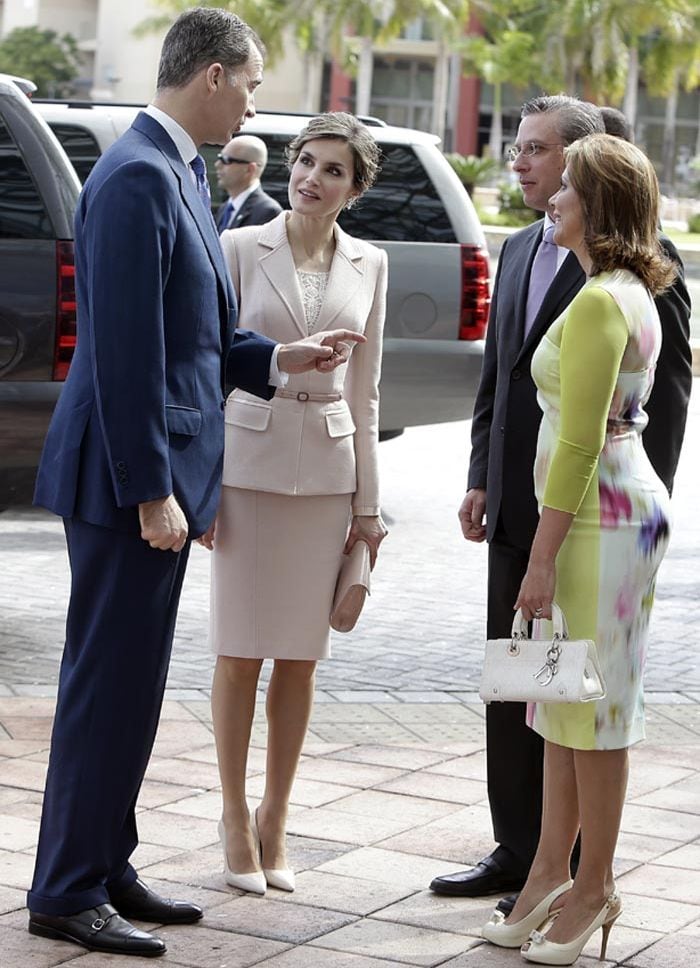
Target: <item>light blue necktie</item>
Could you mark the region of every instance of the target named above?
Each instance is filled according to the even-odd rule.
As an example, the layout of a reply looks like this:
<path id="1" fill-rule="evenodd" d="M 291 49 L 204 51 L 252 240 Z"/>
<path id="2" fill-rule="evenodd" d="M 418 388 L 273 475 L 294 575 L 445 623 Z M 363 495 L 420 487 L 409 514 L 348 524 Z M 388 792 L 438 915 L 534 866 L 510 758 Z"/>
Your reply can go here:
<path id="1" fill-rule="evenodd" d="M 557 266 L 558 248 L 553 241 L 554 225 L 550 225 L 546 228 L 532 264 L 527 297 L 524 332 L 524 339 L 526 338 L 540 309 L 548 289 L 557 272 Z"/>
<path id="2" fill-rule="evenodd" d="M 206 171 L 206 165 L 202 156 L 197 154 L 194 159 L 190 162 L 190 166 L 195 174 L 197 190 L 201 200 L 207 211 L 211 212 L 211 196 Z"/>

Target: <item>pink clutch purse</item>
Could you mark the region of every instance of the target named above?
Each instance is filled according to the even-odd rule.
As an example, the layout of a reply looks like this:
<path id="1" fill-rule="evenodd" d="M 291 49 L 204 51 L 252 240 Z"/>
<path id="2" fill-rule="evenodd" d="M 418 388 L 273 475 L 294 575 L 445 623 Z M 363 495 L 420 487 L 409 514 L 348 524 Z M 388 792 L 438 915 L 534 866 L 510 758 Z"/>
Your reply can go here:
<path id="1" fill-rule="evenodd" d="M 370 557 L 369 548 L 365 541 L 358 540 L 349 554 L 342 556 L 342 561 L 338 576 L 330 618 L 330 625 L 335 631 L 347 632 L 353 629 L 362 610 L 366 597 L 370 590 Z"/>

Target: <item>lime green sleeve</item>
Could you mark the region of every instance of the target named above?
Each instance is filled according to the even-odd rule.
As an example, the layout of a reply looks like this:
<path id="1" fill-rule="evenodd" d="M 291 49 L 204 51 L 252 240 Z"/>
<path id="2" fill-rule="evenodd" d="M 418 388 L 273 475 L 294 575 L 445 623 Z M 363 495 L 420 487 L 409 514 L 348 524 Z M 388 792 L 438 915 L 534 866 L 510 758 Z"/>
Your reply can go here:
<path id="1" fill-rule="evenodd" d="M 628 340 L 628 330 L 625 318 L 614 299 L 606 290 L 597 287 L 585 289 L 577 295 L 571 304 L 561 332 L 560 367 L 561 418 L 559 439 L 550 464 L 542 502 L 544 506 L 572 514 L 578 511 L 597 467 L 599 456 L 605 441 L 607 419 L 622 359 Z"/>

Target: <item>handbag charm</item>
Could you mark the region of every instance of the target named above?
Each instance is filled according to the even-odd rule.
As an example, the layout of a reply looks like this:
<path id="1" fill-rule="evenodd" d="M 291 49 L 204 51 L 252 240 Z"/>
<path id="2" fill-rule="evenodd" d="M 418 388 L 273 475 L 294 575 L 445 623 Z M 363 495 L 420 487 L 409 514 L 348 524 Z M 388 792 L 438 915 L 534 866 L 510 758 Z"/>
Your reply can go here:
<path id="1" fill-rule="evenodd" d="M 554 602 L 552 608 L 553 638 L 546 640 L 533 640 L 528 638 L 527 625 L 519 609 L 515 614 L 510 639 L 487 640 L 479 694 L 484 702 L 502 701 L 551 702 L 579 703 L 602 699 L 605 695 L 605 688 L 595 643 L 591 640 L 570 640 L 564 614 Z"/>
<path id="2" fill-rule="evenodd" d="M 561 648 L 558 643 L 556 636 L 546 654 L 545 663 L 534 675 L 535 680 L 542 686 L 548 685 L 556 674 L 558 670 L 558 662 L 561 652 Z"/>

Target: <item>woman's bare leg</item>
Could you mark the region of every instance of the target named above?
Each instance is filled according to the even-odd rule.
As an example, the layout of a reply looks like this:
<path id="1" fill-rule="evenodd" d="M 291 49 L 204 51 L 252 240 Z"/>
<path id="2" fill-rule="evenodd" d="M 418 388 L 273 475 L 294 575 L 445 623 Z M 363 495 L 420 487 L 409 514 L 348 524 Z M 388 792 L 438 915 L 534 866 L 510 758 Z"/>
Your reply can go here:
<path id="1" fill-rule="evenodd" d="M 575 765 L 574 750 L 545 741 L 543 809 L 541 832 L 537 850 L 525 885 L 507 922 L 512 923 L 519 921 L 526 915 L 552 890 L 570 878 L 570 859 L 579 828 L 579 813 Z M 556 902 L 554 906 L 555 910 L 561 902 Z"/>
<path id="2" fill-rule="evenodd" d="M 268 869 L 286 868 L 285 836 L 289 799 L 313 706 L 316 661 L 309 660 L 288 660 L 276 659 L 267 692 L 266 711 L 268 726 L 266 781 L 263 799 L 258 811 L 258 823 L 263 849 L 263 866 Z"/>
<path id="3" fill-rule="evenodd" d="M 573 889 L 568 895 L 560 916 L 547 934 L 554 942 L 567 942 L 577 937 L 601 909 L 605 899 L 613 890 L 613 861 L 625 798 L 628 773 L 628 749 L 609 750 L 573 751 L 578 797 L 581 831 L 581 855 Z"/>
<path id="4" fill-rule="evenodd" d="M 237 873 L 250 873 L 260 869 L 249 821 L 249 813 L 245 789 L 247 759 L 255 706 L 257 684 L 263 660 L 218 656 L 215 669 L 212 690 L 212 711 L 218 763 L 222 786 L 223 811 L 222 815 L 227 837 L 227 858 L 230 869 Z"/>

